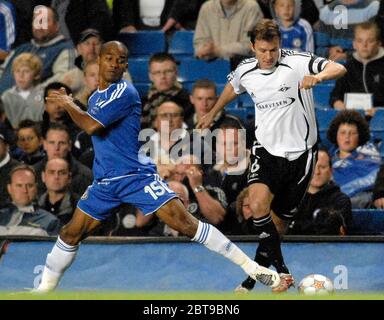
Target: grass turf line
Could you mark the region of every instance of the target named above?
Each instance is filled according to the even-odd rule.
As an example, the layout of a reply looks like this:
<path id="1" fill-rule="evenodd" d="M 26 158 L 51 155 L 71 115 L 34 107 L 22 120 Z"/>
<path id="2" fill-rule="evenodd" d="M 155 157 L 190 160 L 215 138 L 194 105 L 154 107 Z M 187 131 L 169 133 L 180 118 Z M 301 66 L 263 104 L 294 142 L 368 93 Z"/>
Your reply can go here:
<path id="1" fill-rule="evenodd" d="M 274 294 L 266 292 L 254 292 L 246 294 L 237 294 L 225 292 L 149 292 L 112 291 L 57 291 L 49 294 L 34 294 L 26 292 L 0 292 L 0 300 L 384 300 L 384 292 L 337 292 L 331 295 L 319 296 L 307 296 L 292 292 L 281 294 Z"/>

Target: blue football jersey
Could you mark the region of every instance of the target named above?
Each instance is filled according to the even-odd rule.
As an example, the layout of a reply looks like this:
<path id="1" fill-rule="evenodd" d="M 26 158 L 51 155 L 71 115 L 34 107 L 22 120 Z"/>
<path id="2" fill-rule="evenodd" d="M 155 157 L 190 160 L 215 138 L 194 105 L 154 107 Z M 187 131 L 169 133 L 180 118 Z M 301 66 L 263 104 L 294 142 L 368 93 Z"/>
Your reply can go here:
<path id="1" fill-rule="evenodd" d="M 141 112 L 141 103 L 139 95 L 137 91 L 132 84 L 124 80 L 111 84 L 106 90 L 97 90 L 89 99 L 88 113 L 92 118 L 100 123 L 106 129 L 100 134 L 92 135 L 92 140 L 95 152 L 95 157 L 93 165 L 94 178 L 98 180 L 115 178 L 137 173 L 156 173 L 156 167 L 151 159 L 140 154 L 139 158 L 139 150 L 141 145 L 138 139 L 141 126 L 140 122 Z"/>
<path id="2" fill-rule="evenodd" d="M 280 27 L 282 39 L 281 47 L 285 49 L 289 49 L 299 51 L 310 52 L 314 52 L 314 43 L 312 27 L 305 19 L 300 19 L 294 23 L 290 28 L 284 28 L 281 24 Z"/>

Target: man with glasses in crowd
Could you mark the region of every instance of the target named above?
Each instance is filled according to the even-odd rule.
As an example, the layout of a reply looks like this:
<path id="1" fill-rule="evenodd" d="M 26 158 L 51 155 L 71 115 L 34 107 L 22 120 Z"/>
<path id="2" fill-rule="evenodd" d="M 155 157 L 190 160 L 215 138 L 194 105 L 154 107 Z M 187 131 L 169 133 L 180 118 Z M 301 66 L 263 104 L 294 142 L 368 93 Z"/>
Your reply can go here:
<path id="1" fill-rule="evenodd" d="M 154 53 L 149 60 L 149 77 L 152 83 L 152 84 L 147 95 L 143 100 L 142 116 L 141 120 L 142 128 L 147 128 L 151 126 L 151 120 L 154 118 L 157 107 L 166 101 L 173 101 L 183 108 L 185 119 L 188 119 L 193 113 L 193 108 L 189 100 L 189 94 L 177 80 L 177 65 L 176 61 L 172 55 L 167 53 Z"/>

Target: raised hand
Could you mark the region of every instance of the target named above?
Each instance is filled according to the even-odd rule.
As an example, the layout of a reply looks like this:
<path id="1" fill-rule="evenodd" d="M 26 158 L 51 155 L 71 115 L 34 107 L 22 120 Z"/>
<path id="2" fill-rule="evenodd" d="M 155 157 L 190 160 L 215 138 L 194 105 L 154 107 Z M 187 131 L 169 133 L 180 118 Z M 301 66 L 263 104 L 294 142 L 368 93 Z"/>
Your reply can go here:
<path id="1" fill-rule="evenodd" d="M 321 82 L 321 79 L 315 75 L 308 75 L 304 77 L 300 85 L 300 89 L 309 89 L 315 86 L 316 84 Z"/>

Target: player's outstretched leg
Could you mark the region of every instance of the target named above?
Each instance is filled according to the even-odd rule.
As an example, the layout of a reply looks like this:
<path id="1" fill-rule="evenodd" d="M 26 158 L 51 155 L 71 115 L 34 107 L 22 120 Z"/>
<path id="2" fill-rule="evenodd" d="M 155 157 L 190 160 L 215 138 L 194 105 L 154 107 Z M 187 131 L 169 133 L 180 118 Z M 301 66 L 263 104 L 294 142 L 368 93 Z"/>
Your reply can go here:
<path id="1" fill-rule="evenodd" d="M 257 248 L 255 257 L 254 261 L 255 261 L 260 265 L 264 267 L 269 268 L 271 265 L 270 259 L 269 259 L 267 250 L 260 245 L 260 242 Z M 246 293 L 252 290 L 256 284 L 256 280 L 255 280 L 249 276 L 244 280 L 244 281 L 235 288 L 235 292 L 238 293 Z"/>
<path id="2" fill-rule="evenodd" d="M 263 284 L 274 288 L 278 286 L 280 282 L 280 278 L 277 272 L 261 266 L 251 259 L 239 248 L 226 237 L 216 228 L 210 224 L 199 221 L 188 212 L 187 212 L 182 204 L 178 199 L 175 199 L 170 201 L 158 210 L 156 213 L 164 222 L 172 228 L 191 238 L 194 241 L 203 244 L 209 249 L 222 255 L 241 267 L 249 276 Z"/>
<path id="3" fill-rule="evenodd" d="M 70 222 L 61 229 L 58 239 L 52 250 L 47 256 L 46 263 L 43 271 L 41 283 L 33 292 L 45 293 L 54 290 L 57 286 L 66 269 L 68 269 L 74 260 L 78 250 L 80 241 L 87 237 L 96 227 L 100 225 L 100 221 L 93 219 L 78 208 L 77 207 Z"/>

